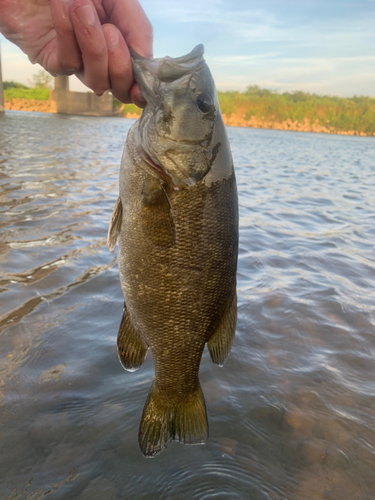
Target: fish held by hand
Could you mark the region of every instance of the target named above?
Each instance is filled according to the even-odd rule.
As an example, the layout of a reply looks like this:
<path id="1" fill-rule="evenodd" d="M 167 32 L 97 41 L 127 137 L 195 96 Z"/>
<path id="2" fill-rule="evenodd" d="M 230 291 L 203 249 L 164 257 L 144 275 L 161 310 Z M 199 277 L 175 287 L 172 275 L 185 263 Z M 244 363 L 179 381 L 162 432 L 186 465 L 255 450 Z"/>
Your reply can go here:
<path id="1" fill-rule="evenodd" d="M 191 53 L 179 58 L 146 59 L 132 52 L 133 71 L 147 104 L 139 118 L 128 132 L 120 169 L 119 194 L 108 231 L 108 247 L 113 249 L 117 241 L 120 279 L 124 297 L 124 311 L 118 335 L 118 354 L 123 367 L 132 372 L 140 367 L 150 347 L 155 367 L 155 377 L 144 408 L 139 431 L 139 446 L 145 457 L 153 457 L 164 449 L 172 439 L 187 444 L 203 444 L 209 436 L 205 403 L 198 376 L 203 347 L 207 344 L 212 360 L 222 366 L 230 351 L 234 336 L 236 321 L 236 273 L 238 246 L 238 200 L 233 163 L 225 127 L 221 115 L 214 82 L 203 56 L 204 48 L 199 44 Z"/>

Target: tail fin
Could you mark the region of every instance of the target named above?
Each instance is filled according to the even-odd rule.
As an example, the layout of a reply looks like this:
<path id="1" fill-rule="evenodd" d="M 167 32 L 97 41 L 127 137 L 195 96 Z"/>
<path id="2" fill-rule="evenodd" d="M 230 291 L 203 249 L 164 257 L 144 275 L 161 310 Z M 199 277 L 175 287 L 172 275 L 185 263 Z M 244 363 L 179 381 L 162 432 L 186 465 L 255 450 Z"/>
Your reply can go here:
<path id="1" fill-rule="evenodd" d="M 208 437 L 208 424 L 205 403 L 203 393 L 199 384 L 197 389 L 194 393 L 187 396 L 186 399 L 177 404 L 169 404 L 167 399 L 164 395 L 160 398 L 160 394 L 155 385 L 155 380 L 151 388 L 144 408 L 139 431 L 139 445 L 143 456 L 151 458 L 161 452 L 171 440 L 176 440 L 185 444 L 201 444 L 205 443 Z"/>

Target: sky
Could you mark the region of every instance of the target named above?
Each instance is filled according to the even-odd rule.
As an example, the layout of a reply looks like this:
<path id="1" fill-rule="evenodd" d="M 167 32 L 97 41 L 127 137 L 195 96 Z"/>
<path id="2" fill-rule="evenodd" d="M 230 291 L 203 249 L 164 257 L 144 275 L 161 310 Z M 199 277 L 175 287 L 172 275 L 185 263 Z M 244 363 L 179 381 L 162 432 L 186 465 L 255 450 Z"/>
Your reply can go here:
<path id="1" fill-rule="evenodd" d="M 171 0 L 139 0 L 154 27 L 154 57 L 170 56 L 175 57 L 188 53 L 199 43 L 205 44 L 205 58 L 212 72 L 218 89 L 244 91 L 249 84 L 280 91 L 302 90 L 306 92 L 350 97 L 354 95 L 367 95 L 375 97 L 375 0 Z M 15 80 L 25 84 L 39 68 L 32 65 L 21 51 L 0 35 L 3 80 Z M 75 78 L 70 79 L 70 89 L 84 91 L 88 89 Z"/>

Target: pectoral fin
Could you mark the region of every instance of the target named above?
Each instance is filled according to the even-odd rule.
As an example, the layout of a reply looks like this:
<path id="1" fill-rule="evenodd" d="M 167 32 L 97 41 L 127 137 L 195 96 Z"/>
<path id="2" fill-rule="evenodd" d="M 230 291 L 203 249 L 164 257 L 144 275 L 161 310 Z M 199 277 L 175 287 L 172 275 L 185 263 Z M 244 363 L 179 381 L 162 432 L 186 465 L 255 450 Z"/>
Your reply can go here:
<path id="1" fill-rule="evenodd" d="M 207 343 L 207 345 L 212 361 L 222 367 L 231 349 L 235 333 L 237 314 L 237 297 L 235 293 L 234 296 L 221 321 L 218 328 Z"/>
<path id="2" fill-rule="evenodd" d="M 144 184 L 142 192 L 142 223 L 145 234 L 145 237 L 149 238 L 158 246 L 168 247 L 173 245 L 175 241 L 175 227 L 172 207 L 168 195 L 160 181 L 149 177 Z"/>
<path id="3" fill-rule="evenodd" d="M 118 197 L 112 215 L 108 231 L 107 238 L 107 244 L 110 251 L 112 251 L 116 244 L 121 227 L 122 221 L 122 205 L 120 197 Z"/>
<path id="4" fill-rule="evenodd" d="M 141 338 L 132 325 L 129 314 L 124 303 L 124 311 L 117 338 L 118 354 L 121 363 L 126 370 L 131 371 L 137 370 L 142 364 L 146 356 L 148 347 L 146 343 Z"/>

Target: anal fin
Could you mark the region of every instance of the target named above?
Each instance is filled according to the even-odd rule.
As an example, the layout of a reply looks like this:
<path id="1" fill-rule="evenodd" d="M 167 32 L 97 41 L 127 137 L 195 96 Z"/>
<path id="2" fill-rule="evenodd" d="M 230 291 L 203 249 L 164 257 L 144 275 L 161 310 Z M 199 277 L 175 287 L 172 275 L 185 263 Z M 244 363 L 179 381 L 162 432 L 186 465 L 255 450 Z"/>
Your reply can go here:
<path id="1" fill-rule="evenodd" d="M 124 311 L 118 334 L 117 340 L 118 354 L 120 361 L 124 368 L 128 371 L 136 371 L 142 364 L 146 356 L 148 347 L 146 343 L 141 338 L 133 326 L 130 320 L 129 314 L 124 303 Z"/>
<path id="2" fill-rule="evenodd" d="M 223 366 L 226 359 L 229 354 L 234 339 L 237 315 L 237 297 L 235 293 L 217 329 L 207 343 L 207 345 L 212 361 L 220 366 Z"/>
<path id="3" fill-rule="evenodd" d="M 121 229 L 122 219 L 122 205 L 120 197 L 118 197 L 112 214 L 110 223 L 107 236 L 107 244 L 110 251 L 114 250 L 118 237 L 118 235 Z"/>

